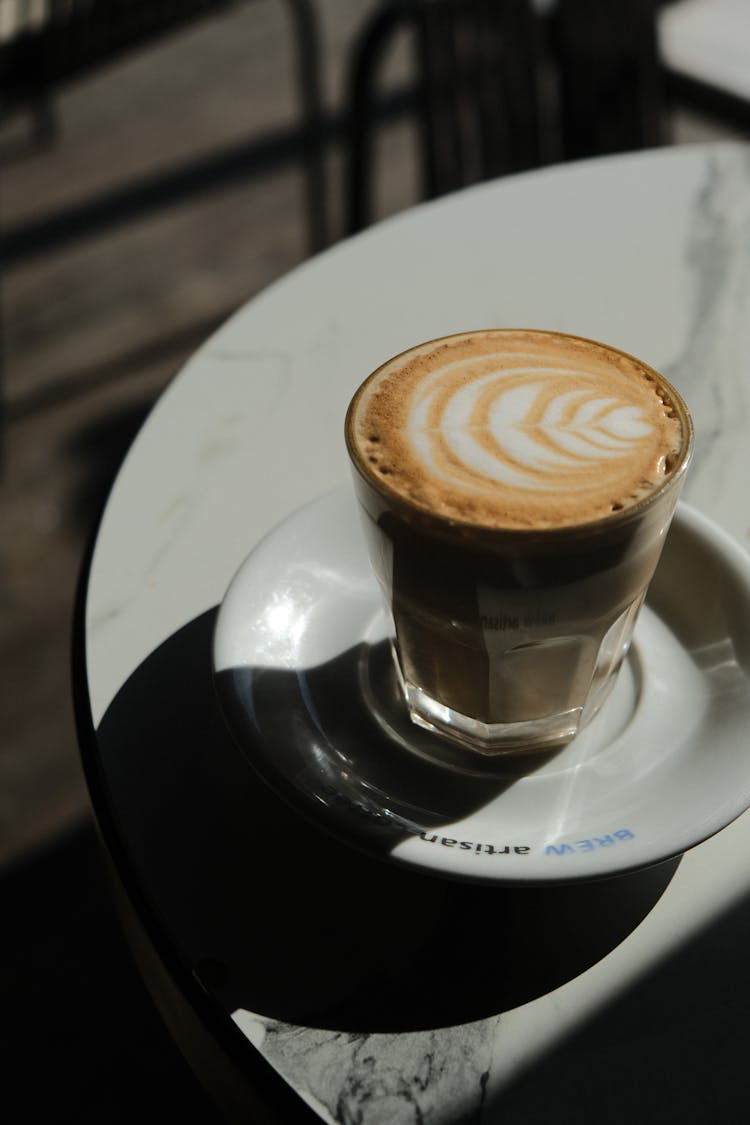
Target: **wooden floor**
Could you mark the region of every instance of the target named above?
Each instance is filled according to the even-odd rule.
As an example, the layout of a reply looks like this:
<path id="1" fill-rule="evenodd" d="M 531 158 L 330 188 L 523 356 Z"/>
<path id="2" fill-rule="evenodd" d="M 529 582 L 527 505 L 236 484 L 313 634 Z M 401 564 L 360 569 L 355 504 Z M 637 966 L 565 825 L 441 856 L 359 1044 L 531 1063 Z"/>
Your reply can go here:
<path id="1" fill-rule="evenodd" d="M 300 151 L 291 143 L 299 118 L 290 5 L 277 0 L 254 0 L 126 59 L 75 85 L 56 100 L 57 137 L 44 147 L 34 143 L 28 118 L 20 115 L 0 121 L 0 223 L 7 242 L 0 276 L 4 412 L 0 513 L 0 659 L 4 676 L 0 714 L 0 868 L 85 817 L 88 804 L 79 765 L 70 683 L 70 636 L 76 585 L 84 551 L 109 484 L 138 426 L 155 398 L 206 334 L 244 301 L 292 268 L 309 253 L 309 227 Z M 343 108 L 346 66 L 353 37 L 376 0 L 318 0 L 325 108 L 334 114 Z M 377 209 L 380 217 L 416 202 L 413 136 L 407 122 L 384 129 Z M 333 144 L 326 160 L 331 241 L 341 236 L 341 161 Z M 399 83 L 408 56 L 399 45 L 388 61 L 385 80 Z M 677 141 L 696 135 L 695 123 L 676 132 Z"/>

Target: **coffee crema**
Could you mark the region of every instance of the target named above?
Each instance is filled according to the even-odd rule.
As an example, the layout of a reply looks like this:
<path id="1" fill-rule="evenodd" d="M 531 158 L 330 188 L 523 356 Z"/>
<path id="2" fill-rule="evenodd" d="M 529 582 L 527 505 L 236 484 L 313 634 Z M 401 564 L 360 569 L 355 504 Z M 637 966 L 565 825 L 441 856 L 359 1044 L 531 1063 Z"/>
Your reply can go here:
<path id="1" fill-rule="evenodd" d="M 368 377 L 353 399 L 346 419 L 347 442 L 364 475 L 382 492 L 438 519 L 489 529 L 538 530 L 587 524 L 627 511 L 658 491 L 681 465 L 689 433 L 687 411 L 677 394 L 656 371 L 624 352 L 578 337 L 533 330 L 494 329 L 464 333 L 428 342 L 390 360 Z"/>

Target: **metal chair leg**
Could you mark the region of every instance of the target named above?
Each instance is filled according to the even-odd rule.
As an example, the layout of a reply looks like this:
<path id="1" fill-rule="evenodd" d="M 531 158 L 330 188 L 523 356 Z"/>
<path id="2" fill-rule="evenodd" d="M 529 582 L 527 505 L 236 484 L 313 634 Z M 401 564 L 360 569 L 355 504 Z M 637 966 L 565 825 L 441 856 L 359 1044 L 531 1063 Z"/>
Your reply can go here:
<path id="1" fill-rule="evenodd" d="M 352 234 L 366 227 L 372 219 L 372 190 L 374 131 L 374 97 L 380 65 L 395 32 L 410 19 L 406 5 L 394 3 L 381 9 L 366 23 L 353 48 L 347 84 L 348 119 L 346 125 L 346 214 L 345 223 L 346 233 Z"/>
<path id="2" fill-rule="evenodd" d="M 314 253 L 324 248 L 328 241 L 327 204 L 327 191 L 325 167 L 325 135 L 320 72 L 320 40 L 317 20 L 313 4 L 308 0 L 286 0 L 296 33 L 298 90 L 302 122 L 303 155 L 306 175 L 306 192 L 309 220 L 309 235 L 310 251 Z"/>

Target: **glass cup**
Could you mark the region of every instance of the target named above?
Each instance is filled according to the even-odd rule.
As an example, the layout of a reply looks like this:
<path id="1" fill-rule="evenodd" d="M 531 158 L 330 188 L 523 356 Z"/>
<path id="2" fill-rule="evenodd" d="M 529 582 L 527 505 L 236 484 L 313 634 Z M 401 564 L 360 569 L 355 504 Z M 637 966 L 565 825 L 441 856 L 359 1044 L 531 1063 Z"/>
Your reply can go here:
<path id="1" fill-rule="evenodd" d="M 565 745 L 596 714 L 609 694 L 626 653 L 681 490 L 692 447 L 693 430 L 687 407 L 675 389 L 644 363 L 602 344 L 557 333 L 497 329 L 450 337 L 412 348 L 373 373 L 357 391 L 347 411 L 346 441 L 372 565 L 393 619 L 393 649 L 403 693 L 412 721 L 484 755 Z M 561 369 L 575 372 L 575 361 L 610 359 L 656 388 L 674 425 L 669 449 L 664 449 L 664 472 L 636 500 L 614 501 L 605 514 L 592 519 L 584 504 L 580 523 L 568 513 L 559 526 L 547 519 L 538 526 L 498 526 L 497 522 L 446 514 L 432 501 L 425 503 L 417 488 L 415 499 L 394 487 L 394 475 L 373 453 L 373 445 L 357 428 L 364 394 L 384 370 L 415 371 L 415 358 L 429 374 L 430 357 L 473 337 L 489 350 L 543 344 L 546 357 L 559 345 Z M 483 378 L 490 381 L 483 352 Z"/>

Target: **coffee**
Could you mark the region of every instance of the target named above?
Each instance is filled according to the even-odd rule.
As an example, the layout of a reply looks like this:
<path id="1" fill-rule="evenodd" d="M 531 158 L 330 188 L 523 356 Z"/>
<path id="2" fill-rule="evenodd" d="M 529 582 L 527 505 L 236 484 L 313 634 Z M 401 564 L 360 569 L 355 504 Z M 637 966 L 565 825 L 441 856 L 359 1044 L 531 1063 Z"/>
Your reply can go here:
<path id="1" fill-rule="evenodd" d="M 693 427 L 683 401 L 664 379 L 634 357 L 592 341 L 556 333 L 520 330 L 490 330 L 453 336 L 421 345 L 387 362 L 366 380 L 351 401 L 345 431 L 375 569 L 393 612 L 398 662 L 413 719 L 485 751 L 566 741 L 596 712 L 612 685 L 658 557 L 688 462 Z"/>
<path id="2" fill-rule="evenodd" d="M 348 439 L 360 465 L 379 488 L 438 518 L 487 528 L 540 529 L 584 524 L 633 506 L 662 486 L 677 462 L 683 439 L 682 424 L 667 386 L 649 367 L 620 352 L 577 338 L 531 331 L 487 331 L 451 337 L 419 347 L 386 363 L 368 379 L 355 398 L 349 420 Z"/>

